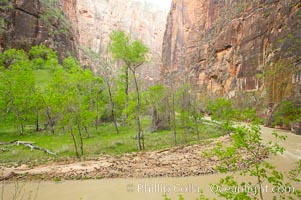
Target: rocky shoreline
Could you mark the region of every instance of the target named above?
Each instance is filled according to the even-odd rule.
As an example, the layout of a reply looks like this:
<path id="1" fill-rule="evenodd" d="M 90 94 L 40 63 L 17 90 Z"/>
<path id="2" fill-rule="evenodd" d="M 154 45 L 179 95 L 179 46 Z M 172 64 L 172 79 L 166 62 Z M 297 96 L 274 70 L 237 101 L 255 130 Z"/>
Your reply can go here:
<path id="1" fill-rule="evenodd" d="M 217 142 L 221 142 L 224 144 L 229 144 L 231 140 L 231 136 L 223 136 L 208 144 L 198 144 L 187 146 L 179 146 L 168 149 L 154 151 L 134 153 L 127 153 L 117 157 L 115 157 L 108 155 L 104 155 L 95 160 L 67 163 L 54 163 L 32 167 L 26 165 L 22 165 L 18 167 L 0 167 L 0 173 L 2 170 L 2 176 L 0 180 L 12 180 L 16 179 L 21 180 L 72 180 L 91 179 L 114 178 L 139 178 L 162 177 L 175 177 L 198 176 L 208 174 L 216 173 L 216 166 L 221 162 L 216 158 L 206 158 L 202 157 L 202 152 L 213 148 Z M 245 168 L 244 163 L 237 163 L 238 168 Z M 267 157 L 267 155 L 262 156 Z"/>

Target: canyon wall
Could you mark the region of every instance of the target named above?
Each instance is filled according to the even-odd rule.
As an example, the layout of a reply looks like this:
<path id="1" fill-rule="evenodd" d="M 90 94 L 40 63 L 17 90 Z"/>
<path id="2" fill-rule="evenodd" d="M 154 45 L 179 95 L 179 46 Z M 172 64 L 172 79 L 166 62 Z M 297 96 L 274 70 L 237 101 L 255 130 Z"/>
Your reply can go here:
<path id="1" fill-rule="evenodd" d="M 77 57 L 83 66 L 90 67 L 97 73 L 98 66 L 93 66 L 90 61 L 90 54 L 93 52 L 103 57 L 108 55 L 107 48 L 110 42 L 109 36 L 112 31 L 117 30 L 123 30 L 127 33 L 131 34 L 132 38 L 139 39 L 150 48 L 150 52 L 151 62 L 145 64 L 141 70 L 140 75 L 148 85 L 156 83 L 160 75 L 162 46 L 167 16 L 169 10 L 170 0 L 165 0 L 166 3 L 159 4 L 155 2 L 144 0 L 66 0 L 62 1 L 26 0 L 14 0 L 12 9 L 1 8 L 0 11 L 5 13 L 1 18 L 6 18 L 3 33 L 1 30 L 2 26 L 0 26 L 0 49 L 4 50 L 11 47 L 15 48 L 30 49 L 31 45 L 45 44 L 58 52 L 60 58 L 70 55 Z M 115 67 L 117 68 L 121 67 L 122 63 L 117 63 Z"/>
<path id="2" fill-rule="evenodd" d="M 52 12 L 60 10 L 60 5 L 58 4 L 50 9 L 48 5 L 44 4 L 39 0 L 15 0 L 8 3 L 3 3 L 1 11 L 2 13 L 1 18 L 4 19 L 1 26 L 2 30 L 0 33 L 0 49 L 3 50 L 9 48 L 20 48 L 28 50 L 34 45 L 45 44 L 45 45 L 54 49 L 58 52 L 59 58 L 62 59 L 63 57 L 71 55 L 76 56 L 76 41 L 73 34 L 73 30 L 69 27 L 63 27 L 62 23 L 62 19 L 59 18 L 64 16 L 60 15 L 55 16 Z M 56 9 L 58 10 L 51 10 Z"/>
<path id="3" fill-rule="evenodd" d="M 79 47 L 78 51 L 79 59 L 83 65 L 91 65 L 87 51 L 91 51 L 104 57 L 108 55 L 107 49 L 110 42 L 109 36 L 112 31 L 117 30 L 123 30 L 127 33 L 131 34 L 132 38 L 139 39 L 150 48 L 151 62 L 144 65 L 140 73 L 143 79 L 150 84 L 156 83 L 160 74 L 161 60 L 162 45 L 166 22 L 166 19 L 169 7 L 165 7 L 157 6 L 153 3 L 149 1 L 135 0 L 68 0 L 64 7 L 65 13 L 69 16 L 72 26 L 75 27 L 78 38 Z M 92 65 L 93 70 L 97 72 L 98 67 Z M 71 12 L 74 6 L 75 7 L 74 12 Z"/>
<path id="4" fill-rule="evenodd" d="M 301 4 L 299 0 L 289 0 L 285 1 L 273 0 L 249 1 L 239 0 L 173 0 L 167 22 L 163 45 L 163 66 L 161 70 L 161 78 L 164 83 L 171 86 L 178 83 L 189 82 L 195 92 L 202 96 L 215 97 L 213 96 L 234 97 L 240 93 L 261 91 L 260 95 L 272 102 L 276 102 L 291 96 L 299 99 L 301 95 L 301 27 Z"/>

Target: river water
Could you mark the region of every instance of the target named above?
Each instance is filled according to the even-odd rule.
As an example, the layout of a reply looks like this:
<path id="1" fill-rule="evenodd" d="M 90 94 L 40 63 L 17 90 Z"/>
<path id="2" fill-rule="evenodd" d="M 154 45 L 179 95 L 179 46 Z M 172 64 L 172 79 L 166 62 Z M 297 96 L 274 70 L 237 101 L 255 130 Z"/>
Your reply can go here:
<path id="1" fill-rule="evenodd" d="M 1 185 L 0 192 L 0 200 L 32 199 L 41 200 L 143 200 L 157 200 L 163 199 L 162 195 L 164 192 L 173 199 L 177 199 L 178 194 L 182 194 L 186 200 L 196 199 L 199 195 L 199 190 L 203 190 L 206 196 L 211 197 L 216 197 L 213 192 L 217 188 L 213 185 L 210 186 L 210 183 L 216 183 L 221 178 L 226 176 L 222 174 L 209 175 L 194 177 L 160 178 L 138 179 L 113 179 L 91 180 L 53 182 L 55 181 L 29 182 L 10 182 Z M 297 166 L 297 161 L 301 159 L 301 136 L 295 135 L 287 131 L 277 130 L 279 134 L 287 136 L 287 140 L 277 142 L 287 150 L 283 155 L 274 156 L 267 159 L 276 166 L 281 170 L 287 172 L 292 168 Z M 274 188 L 269 185 L 264 185 L 264 195 L 265 199 L 271 199 L 272 194 L 279 192 L 279 188 Z M 263 133 L 262 137 L 264 141 L 276 141 L 272 134 L 273 129 L 262 127 Z M 238 180 L 248 179 L 248 181 L 255 182 L 254 177 L 242 177 L 235 175 Z M 301 184 L 297 185 L 293 185 L 293 188 L 283 188 L 288 192 L 294 189 L 301 189 Z M 250 193 L 254 192 L 255 185 L 250 185 L 247 189 Z M 235 188 L 239 190 L 241 188 Z"/>

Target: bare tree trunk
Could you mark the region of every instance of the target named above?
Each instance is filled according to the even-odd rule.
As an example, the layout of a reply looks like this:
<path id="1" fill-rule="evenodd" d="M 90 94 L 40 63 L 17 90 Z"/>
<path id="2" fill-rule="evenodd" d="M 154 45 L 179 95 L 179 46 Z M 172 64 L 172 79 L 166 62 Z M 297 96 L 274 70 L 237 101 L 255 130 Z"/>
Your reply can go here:
<path id="1" fill-rule="evenodd" d="M 83 140 L 83 139 L 81 131 L 80 122 L 78 119 L 77 126 L 78 130 L 80 139 L 80 143 L 81 155 L 85 154 L 84 153 Z"/>
<path id="2" fill-rule="evenodd" d="M 88 138 L 90 138 L 90 136 L 87 126 L 84 126 L 84 129 L 86 133 Z"/>
<path id="3" fill-rule="evenodd" d="M 175 108 L 175 97 L 173 92 L 172 97 L 172 109 L 173 125 L 173 134 L 174 144 L 176 147 L 177 143 L 177 138 L 176 127 L 176 123 Z"/>
<path id="4" fill-rule="evenodd" d="M 155 105 L 153 105 L 152 108 L 152 121 L 150 129 L 151 132 L 156 132 L 158 129 L 158 124 L 159 122 L 157 109 Z"/>
<path id="5" fill-rule="evenodd" d="M 70 133 L 72 137 L 74 145 L 77 158 L 80 158 L 78 150 L 77 144 L 73 131 L 72 126 L 70 129 Z"/>
<path id="6" fill-rule="evenodd" d="M 39 125 L 39 112 L 37 109 L 36 114 L 36 132 L 38 132 L 40 130 Z"/>
<path id="7" fill-rule="evenodd" d="M 24 129 L 23 124 L 20 119 L 20 114 L 17 108 L 16 107 L 15 105 L 15 113 L 18 123 L 17 128 L 19 131 L 20 135 L 23 135 L 24 133 Z"/>
<path id="8" fill-rule="evenodd" d="M 183 131 L 183 136 L 184 142 L 186 145 L 187 141 L 187 136 L 188 130 L 188 126 L 186 122 L 187 122 L 186 119 L 185 113 L 183 113 L 183 117 L 182 115 L 183 118 L 181 119 L 182 123 Z M 182 112 L 186 112 L 182 110 L 181 112 Z"/>
<path id="9" fill-rule="evenodd" d="M 134 79 L 136 92 L 136 99 L 137 103 L 136 108 L 136 121 L 138 130 L 137 139 L 138 149 L 141 150 L 143 149 L 143 146 L 141 144 L 141 134 L 142 132 L 140 118 L 140 97 L 139 88 L 137 80 L 135 71 L 133 70 Z"/>
<path id="10" fill-rule="evenodd" d="M 129 97 L 129 93 L 128 95 L 129 91 L 129 67 L 127 66 L 125 70 L 125 108 L 126 112 L 124 117 L 124 121 L 126 121 L 128 117 L 128 109 Z"/>
<path id="11" fill-rule="evenodd" d="M 98 114 L 99 110 L 98 99 L 98 93 L 97 91 L 96 102 L 96 111 L 95 124 L 95 128 L 97 131 L 98 127 L 98 121 L 99 117 Z"/>
<path id="12" fill-rule="evenodd" d="M 54 126 L 55 123 L 53 117 L 52 119 L 51 115 L 49 111 L 49 108 L 46 103 L 45 99 L 43 99 L 44 104 L 46 108 L 46 113 L 48 120 L 48 124 L 50 125 L 51 133 L 54 134 L 55 133 Z"/>
<path id="13" fill-rule="evenodd" d="M 50 125 L 51 133 L 54 134 L 55 133 L 54 126 L 54 121 L 49 112 L 47 108 L 46 112 L 48 119 L 49 123 L 48 124 Z"/>
<path id="14" fill-rule="evenodd" d="M 20 135 L 23 135 L 24 133 L 24 127 L 23 123 L 21 123 L 19 124 L 20 128 Z"/>
<path id="15" fill-rule="evenodd" d="M 195 127 L 197 135 L 198 141 L 200 141 L 200 135 L 199 130 L 197 117 L 195 115 L 194 118 Z"/>
<path id="16" fill-rule="evenodd" d="M 119 131 L 116 118 L 115 115 L 114 108 L 115 110 L 114 106 L 115 108 L 112 96 L 111 87 L 109 81 L 109 79 L 108 81 L 106 77 L 105 79 L 108 90 L 109 96 L 110 105 L 111 113 L 111 117 L 112 117 L 115 128 L 117 134 L 119 134 Z"/>

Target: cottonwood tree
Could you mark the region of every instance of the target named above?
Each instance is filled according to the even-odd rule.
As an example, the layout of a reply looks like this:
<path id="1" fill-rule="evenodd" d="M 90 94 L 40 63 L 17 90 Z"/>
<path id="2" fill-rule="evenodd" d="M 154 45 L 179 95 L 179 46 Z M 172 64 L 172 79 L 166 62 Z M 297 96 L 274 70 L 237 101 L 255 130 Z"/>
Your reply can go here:
<path id="1" fill-rule="evenodd" d="M 187 135 L 190 131 L 189 129 L 191 125 L 190 124 L 191 106 L 191 99 L 189 91 L 188 92 L 189 88 L 188 84 L 185 83 L 177 89 L 176 96 L 176 100 L 177 104 L 176 108 L 180 115 L 180 119 L 181 125 L 183 129 L 183 137 L 185 144 L 187 141 Z"/>
<path id="2" fill-rule="evenodd" d="M 31 97 L 34 92 L 34 76 L 27 54 L 23 50 L 9 49 L 0 55 L 0 83 L 1 101 L 3 106 L 6 113 L 6 117 L 15 123 L 16 123 L 20 134 L 24 134 L 24 126 L 26 122 L 30 121 L 30 118 L 32 115 L 30 107 Z"/>
<path id="3" fill-rule="evenodd" d="M 226 99 L 222 98 L 218 98 L 212 101 L 209 101 L 206 107 L 207 112 L 211 113 L 211 119 L 220 122 L 220 126 L 222 130 L 229 134 L 230 134 L 233 129 L 233 122 L 237 119 L 238 115 L 238 111 L 237 110 L 233 108 L 231 100 Z"/>
<path id="4" fill-rule="evenodd" d="M 91 105 L 91 91 L 93 91 L 95 77 L 89 69 L 82 69 L 79 64 L 79 63 L 72 61 L 72 58 L 67 58 L 68 60 L 64 62 L 64 64 L 69 63 L 70 65 L 64 67 L 67 68 L 68 66 L 68 70 L 65 75 L 65 79 L 67 79 L 67 85 L 65 85 L 66 91 L 65 90 L 64 117 L 63 122 L 72 137 L 74 144 L 77 157 L 84 155 L 83 131 L 87 131 L 87 127 L 92 123 L 95 118 L 95 113 L 90 109 Z M 77 134 L 78 141 L 75 135 L 75 134 Z M 78 146 L 80 150 L 80 155 L 79 153 Z"/>
<path id="5" fill-rule="evenodd" d="M 168 90 L 164 86 L 159 84 L 160 85 L 155 85 L 148 88 L 147 93 L 147 100 L 151 110 L 152 114 L 152 121 L 151 126 L 150 128 L 151 132 L 155 132 L 159 130 L 168 129 L 170 129 L 168 107 L 168 103 L 165 102 L 168 101 Z"/>
<path id="6" fill-rule="evenodd" d="M 101 63 L 101 76 L 102 76 L 107 87 L 108 96 L 109 96 L 110 111 L 114 126 L 117 134 L 119 134 L 119 130 L 116 116 L 115 111 L 115 104 L 113 96 L 112 85 L 112 67 L 109 63 L 108 60 L 103 59 Z"/>
<path id="7" fill-rule="evenodd" d="M 65 102 L 67 90 L 68 80 L 66 79 L 67 75 L 66 71 L 61 67 L 60 67 L 53 72 L 52 76 L 51 81 L 43 94 L 42 99 L 44 105 L 44 109 L 47 117 L 47 127 L 49 124 L 51 133 L 54 134 L 55 132 L 55 127 L 60 118 L 62 118 L 62 110 L 65 106 Z"/>
<path id="8" fill-rule="evenodd" d="M 31 63 L 33 69 L 44 69 L 54 71 L 59 67 L 58 57 L 56 53 L 53 49 L 49 48 L 44 45 L 40 45 L 38 46 L 34 46 L 30 49 L 29 54 L 29 56 Z"/>
<path id="9" fill-rule="evenodd" d="M 62 127 L 66 132 L 71 135 L 74 146 L 76 155 L 78 158 L 84 154 L 84 150 L 83 131 L 87 131 L 87 127 L 92 123 L 95 118 L 95 113 L 91 109 L 91 91 L 93 91 L 94 84 L 95 82 L 95 78 L 92 73 L 89 69 L 85 70 L 80 67 L 79 63 L 72 58 L 68 58 L 63 62 L 63 66 L 55 71 L 51 83 L 49 84 L 48 95 L 52 96 L 54 98 L 47 98 L 48 108 L 51 108 L 51 114 L 55 114 L 55 122 Z"/>
<path id="10" fill-rule="evenodd" d="M 40 131 L 41 129 L 40 124 L 41 122 L 44 118 L 42 114 L 41 114 L 44 107 L 43 99 L 43 95 L 41 89 L 42 88 L 37 87 L 36 86 L 35 91 L 31 97 L 31 108 L 35 116 L 35 129 L 36 131 Z"/>
<path id="11" fill-rule="evenodd" d="M 200 119 L 204 117 L 203 113 L 201 111 L 200 104 L 198 99 L 196 95 L 197 94 L 190 94 L 191 96 L 191 102 L 190 100 L 191 106 L 191 115 L 193 119 L 194 129 L 197 136 L 198 141 L 200 141 L 200 129 L 199 124 L 200 124 L 202 120 Z"/>
<path id="12" fill-rule="evenodd" d="M 99 55 L 91 50 L 89 49 L 84 49 L 84 52 L 89 55 L 91 65 L 95 66 L 97 68 L 96 70 L 96 74 L 100 76 L 103 80 L 106 86 L 107 94 L 108 92 L 110 110 L 110 114 L 117 134 L 119 134 L 119 131 L 115 109 L 115 104 L 114 100 L 113 87 L 114 78 L 113 73 L 113 67 L 110 62 L 109 58 L 104 58 Z M 96 108 L 98 109 L 97 99 L 96 101 Z M 101 89 L 100 87 L 98 90 Z"/>
<path id="13" fill-rule="evenodd" d="M 138 129 L 137 140 L 139 150 L 143 149 L 141 142 L 141 137 L 142 131 L 140 119 L 140 113 L 141 103 L 139 87 L 137 77 L 137 69 L 146 62 L 146 56 L 149 51 L 148 47 L 144 45 L 141 41 L 138 40 L 130 41 L 130 36 L 126 35 L 123 31 L 116 31 L 111 34 L 110 37 L 112 41 L 109 49 L 115 59 L 121 59 L 125 64 L 125 81 L 126 86 L 125 88 L 126 100 L 125 104 L 127 109 L 128 103 L 129 81 L 129 71 L 132 72 L 134 81 L 136 96 L 136 109 L 135 109 L 137 129 Z"/>
<path id="14" fill-rule="evenodd" d="M 109 50 L 112 55 L 114 59 L 118 59 L 122 60 L 125 64 L 123 68 L 124 72 L 124 83 L 125 105 L 125 109 L 124 107 L 125 113 L 124 120 L 126 120 L 128 116 L 129 93 L 129 65 L 131 64 L 129 60 L 128 59 L 128 51 L 130 39 L 131 38 L 122 31 L 115 31 L 110 34 L 110 36 L 111 42 L 109 46 Z"/>
<path id="15" fill-rule="evenodd" d="M 49 74 L 51 77 L 51 72 L 54 72 L 59 65 L 57 55 L 55 51 L 49 48 L 48 48 L 44 45 L 41 45 L 37 46 L 33 46 L 30 50 L 28 54 L 29 54 L 30 62 L 31 67 L 35 70 L 45 70 L 50 72 Z M 35 91 L 32 97 L 32 102 L 31 100 L 33 112 L 35 113 L 35 121 L 36 131 L 42 130 L 41 129 L 39 123 L 46 120 L 46 116 L 43 116 L 43 111 L 45 108 L 44 99 L 45 91 L 45 86 L 41 86 L 36 79 L 35 86 Z M 54 129 L 52 129 L 53 134 L 54 133 Z M 50 123 L 48 124 L 52 124 L 54 123 Z"/>
<path id="16" fill-rule="evenodd" d="M 175 147 L 177 144 L 177 135 L 176 110 L 176 101 L 175 97 L 176 89 L 175 81 L 175 77 L 173 73 L 170 73 L 170 76 L 165 78 L 169 81 L 167 83 L 169 91 L 167 101 L 169 114 L 170 116 L 170 125 L 172 128 L 173 140 Z"/>

